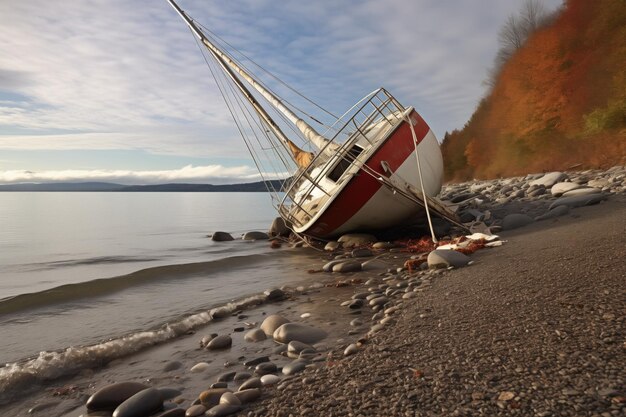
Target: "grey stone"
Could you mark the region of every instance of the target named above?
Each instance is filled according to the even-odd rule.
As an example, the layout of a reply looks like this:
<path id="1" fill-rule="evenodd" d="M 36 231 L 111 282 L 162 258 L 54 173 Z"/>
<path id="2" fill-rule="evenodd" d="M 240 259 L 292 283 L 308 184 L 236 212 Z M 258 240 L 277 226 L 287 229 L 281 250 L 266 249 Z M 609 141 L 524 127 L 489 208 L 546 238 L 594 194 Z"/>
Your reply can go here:
<path id="1" fill-rule="evenodd" d="M 603 191 L 599 188 L 587 187 L 582 187 L 572 190 L 568 191 L 564 193 L 563 192 L 563 197 L 582 196 L 595 194 L 600 193 Z"/>
<path id="2" fill-rule="evenodd" d="M 267 339 L 267 335 L 265 333 L 262 329 L 253 329 L 245 334 L 244 336 L 244 340 L 250 342 L 257 342 L 262 341 Z"/>
<path id="3" fill-rule="evenodd" d="M 147 416 L 156 412 L 162 408 L 163 404 L 163 400 L 159 391 L 155 388 L 147 388 L 133 395 L 118 406 L 113 413 L 113 417 L 133 417 L 146 415 Z"/>
<path id="4" fill-rule="evenodd" d="M 325 245 L 324 250 L 327 251 L 334 251 L 340 248 L 341 246 L 341 244 L 339 242 L 335 241 L 330 241 Z"/>
<path id="5" fill-rule="evenodd" d="M 227 241 L 231 241 L 235 239 L 229 233 L 220 231 L 219 231 L 212 233 L 211 239 L 214 241 L 220 242 Z"/>
<path id="6" fill-rule="evenodd" d="M 554 184 L 551 188 L 551 194 L 555 196 L 559 196 L 568 191 L 576 189 L 580 187 L 580 184 L 573 182 L 561 182 Z"/>
<path id="7" fill-rule="evenodd" d="M 262 363 L 267 362 L 271 361 L 270 360 L 268 356 L 262 356 L 244 362 L 243 365 L 247 367 L 255 366 Z"/>
<path id="8" fill-rule="evenodd" d="M 290 235 L 291 231 L 285 222 L 283 218 L 278 217 L 273 220 L 268 232 L 269 236 L 275 237 L 276 236 L 287 237 Z"/>
<path id="9" fill-rule="evenodd" d="M 228 382 L 233 380 L 235 375 L 236 375 L 236 371 L 228 371 L 230 372 L 226 372 L 218 376 L 217 381 L 220 382 Z"/>
<path id="10" fill-rule="evenodd" d="M 246 404 L 255 401 L 261 397 L 261 391 L 258 386 L 258 388 L 251 388 L 235 392 L 234 395 L 239 399 L 242 404 Z"/>
<path id="11" fill-rule="evenodd" d="M 301 359 L 298 359 L 288 364 L 283 367 L 282 372 L 285 375 L 293 375 L 300 372 L 305 369 L 308 362 Z"/>
<path id="12" fill-rule="evenodd" d="M 89 397 L 86 403 L 87 409 L 95 411 L 100 410 L 113 410 L 116 408 L 126 400 L 139 392 L 149 388 L 145 385 L 137 382 L 120 382 L 105 386 Z"/>
<path id="13" fill-rule="evenodd" d="M 269 239 L 269 235 L 267 233 L 258 231 L 249 231 L 251 232 L 246 232 L 242 237 L 243 240 L 267 240 Z"/>
<path id="14" fill-rule="evenodd" d="M 212 407 L 218 404 L 221 397 L 223 393 L 232 391 L 227 388 L 215 388 L 207 390 L 200 393 L 199 398 L 201 404 L 208 408 Z"/>
<path id="15" fill-rule="evenodd" d="M 280 343 L 288 343 L 295 340 L 305 343 L 315 343 L 326 337 L 327 333 L 323 330 L 308 325 L 297 323 L 287 323 L 280 326 L 273 334 L 274 340 Z"/>
<path id="16" fill-rule="evenodd" d="M 180 390 L 172 388 L 169 388 L 165 387 L 167 388 L 160 388 L 158 389 L 161 395 L 161 398 L 165 401 L 179 396 L 183 394 Z"/>
<path id="17" fill-rule="evenodd" d="M 262 376 L 264 375 L 271 374 L 277 371 L 277 367 L 275 363 L 271 362 L 267 362 L 259 364 L 255 368 L 255 374 Z"/>
<path id="18" fill-rule="evenodd" d="M 335 259 L 335 260 L 330 261 L 323 266 L 322 269 L 325 272 L 332 272 L 334 266 L 341 263 L 345 261 L 344 259 L 338 259 L 340 260 Z"/>
<path id="19" fill-rule="evenodd" d="M 558 199 L 551 204 L 549 208 L 551 210 L 558 206 L 565 205 L 571 208 L 573 208 L 596 204 L 604 200 L 607 197 L 603 194 L 599 193 L 594 193 L 596 194 L 585 195 L 566 197 L 562 197 Z"/>
<path id="20" fill-rule="evenodd" d="M 465 266 L 472 260 L 469 257 L 461 253 L 454 250 L 435 250 L 430 252 L 427 258 L 427 263 L 430 268 L 446 268 L 451 266 L 457 268 Z"/>
<path id="21" fill-rule="evenodd" d="M 186 410 L 182 408 L 175 408 L 167 410 L 166 410 L 159 414 L 154 417 L 181 417 L 185 416 L 186 412 Z"/>
<path id="22" fill-rule="evenodd" d="M 241 410 L 241 406 L 226 404 L 219 404 L 206 411 L 205 415 L 208 417 L 220 417 L 230 415 L 235 413 Z"/>
<path id="23" fill-rule="evenodd" d="M 210 350 L 214 350 L 230 348 L 232 345 L 232 338 L 228 335 L 221 335 L 219 336 L 218 336 L 213 339 L 208 343 L 206 348 Z"/>
<path id="24" fill-rule="evenodd" d="M 299 353 L 304 350 L 307 349 L 314 349 L 311 345 L 301 342 L 297 340 L 295 340 L 288 343 L 288 347 L 287 351 L 290 353 Z"/>
<path id="25" fill-rule="evenodd" d="M 535 180 L 530 182 L 530 185 L 542 185 L 547 188 L 551 187 L 555 184 L 567 178 L 567 175 L 561 172 L 552 172 L 546 174 L 539 178 Z"/>
<path id="26" fill-rule="evenodd" d="M 354 261 L 348 260 L 350 261 L 345 261 L 335 264 L 332 268 L 332 272 L 344 273 L 361 271 L 362 267 L 360 262 Z"/>
<path id="27" fill-rule="evenodd" d="M 281 289 L 275 288 L 277 289 L 269 289 L 264 291 L 264 293 L 268 301 L 280 301 L 285 299 L 286 297 L 286 293 Z"/>
<path id="28" fill-rule="evenodd" d="M 190 407 L 186 410 L 185 415 L 187 417 L 194 417 L 202 415 L 206 412 L 207 408 L 203 405 L 202 404 L 198 404 Z"/>
<path id="29" fill-rule="evenodd" d="M 263 322 L 259 328 L 264 331 L 267 336 L 272 336 L 276 330 L 282 325 L 291 321 L 279 315 L 269 315 Z"/>
<path id="30" fill-rule="evenodd" d="M 259 377 L 252 377 L 247 380 L 243 383 L 241 385 L 238 390 L 241 391 L 248 390 L 246 389 L 260 388 L 263 386 Z"/>
<path id="31" fill-rule="evenodd" d="M 225 404 L 241 406 L 241 400 L 231 392 L 225 392 L 220 398 L 220 404 Z"/>
<path id="32" fill-rule="evenodd" d="M 349 356 L 354 354 L 358 352 L 358 348 L 356 344 L 349 344 L 344 351 L 344 356 Z"/>

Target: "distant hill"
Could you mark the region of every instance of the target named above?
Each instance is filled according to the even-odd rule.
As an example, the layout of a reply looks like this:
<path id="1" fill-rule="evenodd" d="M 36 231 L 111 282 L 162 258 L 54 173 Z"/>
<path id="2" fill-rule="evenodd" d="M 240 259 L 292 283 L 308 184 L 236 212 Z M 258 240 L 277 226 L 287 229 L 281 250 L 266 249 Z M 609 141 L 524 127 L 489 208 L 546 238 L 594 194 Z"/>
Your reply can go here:
<path id="1" fill-rule="evenodd" d="M 534 32 L 522 47 L 518 49 L 502 67 L 489 94 L 480 102 L 471 118 L 462 129 L 446 134 L 442 145 L 446 179 L 491 178 L 554 170 L 564 170 L 572 167 L 585 168 L 606 167 L 626 163 L 626 8 L 623 0 L 567 0 L 561 13 L 549 25 Z"/>
<path id="2" fill-rule="evenodd" d="M 206 184 L 178 184 L 174 183 L 170 184 L 146 185 L 125 185 L 110 183 L 94 182 L 72 183 L 44 183 L 36 184 L 32 183 L 24 184 L 14 184 L 0 185 L 0 191 L 63 192 L 87 192 L 91 191 L 104 192 L 267 192 L 266 183 L 272 189 L 280 189 L 283 183 L 282 179 L 264 182 L 258 182 L 239 184 L 216 185 Z"/>

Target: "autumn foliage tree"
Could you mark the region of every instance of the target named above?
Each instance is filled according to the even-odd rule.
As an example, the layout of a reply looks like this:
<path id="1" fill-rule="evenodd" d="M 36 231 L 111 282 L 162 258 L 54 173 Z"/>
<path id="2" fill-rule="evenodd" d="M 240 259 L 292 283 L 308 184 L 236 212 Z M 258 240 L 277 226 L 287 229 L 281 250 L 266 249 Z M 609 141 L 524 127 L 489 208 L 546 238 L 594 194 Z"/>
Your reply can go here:
<path id="1" fill-rule="evenodd" d="M 447 134 L 442 145 L 448 179 L 485 178 L 514 175 L 551 170 L 563 170 L 574 166 L 585 167 L 605 167 L 626 162 L 626 8 L 622 0 L 568 0 L 560 14 L 528 36 L 525 42 L 514 51 L 500 69 L 489 93 L 481 102 L 463 129 Z"/>

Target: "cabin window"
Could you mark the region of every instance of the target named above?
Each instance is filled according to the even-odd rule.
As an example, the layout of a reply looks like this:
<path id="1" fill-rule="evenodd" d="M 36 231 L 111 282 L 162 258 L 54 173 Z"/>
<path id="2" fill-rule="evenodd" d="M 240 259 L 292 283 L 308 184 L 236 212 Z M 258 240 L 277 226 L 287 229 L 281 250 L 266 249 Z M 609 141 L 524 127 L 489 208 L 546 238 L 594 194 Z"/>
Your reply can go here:
<path id="1" fill-rule="evenodd" d="M 336 182 L 350 166 L 353 161 L 363 152 L 363 148 L 357 145 L 355 145 L 347 151 L 339 162 L 335 166 L 329 174 L 328 178 Z"/>

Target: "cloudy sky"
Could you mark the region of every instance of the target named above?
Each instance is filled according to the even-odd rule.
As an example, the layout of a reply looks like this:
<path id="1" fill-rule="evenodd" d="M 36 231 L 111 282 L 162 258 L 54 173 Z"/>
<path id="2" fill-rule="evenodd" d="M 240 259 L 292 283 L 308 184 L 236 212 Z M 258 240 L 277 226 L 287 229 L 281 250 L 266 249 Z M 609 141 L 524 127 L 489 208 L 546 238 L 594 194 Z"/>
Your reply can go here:
<path id="1" fill-rule="evenodd" d="M 165 0 L 33 0 L 0 2 L 0 183 L 93 180 L 126 183 L 193 182 L 222 183 L 258 180 L 257 174 L 190 32 Z M 462 127 L 485 92 L 483 82 L 497 50 L 497 32 L 508 16 L 519 10 L 524 0 L 319 0 L 312 2 L 289 0 L 179 0 L 179 5 L 200 22 L 330 111 L 339 115 L 366 94 L 383 85 L 404 104 L 416 107 L 440 139 L 446 131 Z M 548 10 L 558 7 L 562 0 L 544 0 Z"/>

